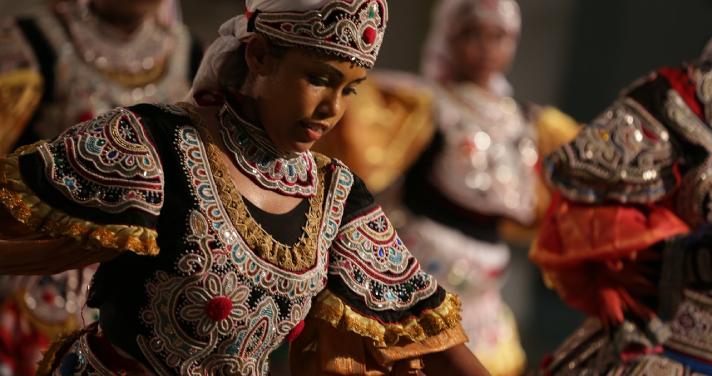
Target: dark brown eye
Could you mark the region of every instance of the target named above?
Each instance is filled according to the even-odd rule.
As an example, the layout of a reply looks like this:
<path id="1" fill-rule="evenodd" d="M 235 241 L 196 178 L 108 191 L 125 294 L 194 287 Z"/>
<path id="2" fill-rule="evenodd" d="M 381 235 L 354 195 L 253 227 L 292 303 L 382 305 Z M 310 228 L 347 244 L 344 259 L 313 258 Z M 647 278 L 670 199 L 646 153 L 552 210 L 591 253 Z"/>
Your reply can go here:
<path id="1" fill-rule="evenodd" d="M 309 83 L 315 86 L 323 87 L 328 86 L 329 83 L 326 79 L 319 77 L 311 75 L 308 75 L 308 79 Z"/>

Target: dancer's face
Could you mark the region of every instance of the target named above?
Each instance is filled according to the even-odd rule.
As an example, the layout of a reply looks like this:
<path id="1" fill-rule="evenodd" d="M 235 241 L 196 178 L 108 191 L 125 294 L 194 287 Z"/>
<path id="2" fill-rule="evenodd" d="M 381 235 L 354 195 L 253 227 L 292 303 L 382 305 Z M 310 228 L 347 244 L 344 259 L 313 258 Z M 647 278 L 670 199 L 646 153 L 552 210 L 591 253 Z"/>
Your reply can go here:
<path id="1" fill-rule="evenodd" d="M 469 26 L 453 37 L 451 41 L 451 49 L 459 79 L 473 82 L 480 85 L 486 85 L 493 74 L 507 72 L 512 61 L 516 47 L 516 37 L 505 31 L 502 27 L 492 24 L 481 23 Z"/>
<path id="2" fill-rule="evenodd" d="M 99 10 L 101 14 L 114 18 L 123 22 L 138 22 L 155 13 L 158 9 L 163 1 L 164 0 L 92 0 L 94 7 Z"/>
<path id="3" fill-rule="evenodd" d="M 346 98 L 351 95 L 356 95 L 356 86 L 366 79 L 367 69 L 348 60 L 323 53 L 299 48 L 291 48 L 282 56 L 277 57 L 264 50 L 263 38 L 252 38 L 248 45 L 246 57 L 254 79 L 247 83 L 250 87 L 243 90 L 246 94 L 256 100 L 257 114 L 260 122 L 274 143 L 283 150 L 297 152 L 306 151 L 341 119 L 346 109 Z"/>

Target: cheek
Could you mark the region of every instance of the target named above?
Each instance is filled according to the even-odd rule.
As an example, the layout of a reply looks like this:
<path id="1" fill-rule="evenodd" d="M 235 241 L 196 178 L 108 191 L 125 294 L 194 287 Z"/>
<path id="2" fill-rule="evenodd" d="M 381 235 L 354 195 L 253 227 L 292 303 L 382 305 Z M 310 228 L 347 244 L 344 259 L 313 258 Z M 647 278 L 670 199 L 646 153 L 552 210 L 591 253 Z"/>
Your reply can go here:
<path id="1" fill-rule="evenodd" d="M 511 63 L 514 56 L 516 44 L 512 43 L 504 43 L 498 52 L 497 56 L 497 60 L 499 65 L 502 69 L 506 69 Z"/>
<path id="2" fill-rule="evenodd" d="M 261 119 L 265 127 L 275 131 L 284 131 L 296 123 L 306 118 L 309 118 L 318 104 L 318 89 L 300 80 L 287 80 L 276 77 L 267 87 L 263 94 L 264 99 L 261 114 Z"/>
<path id="3" fill-rule="evenodd" d="M 284 90 L 283 93 L 282 103 L 290 103 L 289 107 L 291 115 L 296 117 L 300 120 L 311 117 L 315 113 L 325 94 L 326 88 L 315 86 L 310 84 L 304 80 L 296 80 L 291 83 L 288 90 Z"/>
<path id="4" fill-rule="evenodd" d="M 463 68 L 476 64 L 482 60 L 484 56 L 482 49 L 478 45 L 474 43 L 463 43 L 456 49 L 455 54 Z"/>
<path id="5" fill-rule="evenodd" d="M 140 3 L 136 3 L 131 6 L 123 6 L 116 13 L 123 15 L 123 18 L 131 18 L 131 19 L 148 17 L 156 12 L 160 3 L 155 4 L 151 3 L 146 4 Z"/>

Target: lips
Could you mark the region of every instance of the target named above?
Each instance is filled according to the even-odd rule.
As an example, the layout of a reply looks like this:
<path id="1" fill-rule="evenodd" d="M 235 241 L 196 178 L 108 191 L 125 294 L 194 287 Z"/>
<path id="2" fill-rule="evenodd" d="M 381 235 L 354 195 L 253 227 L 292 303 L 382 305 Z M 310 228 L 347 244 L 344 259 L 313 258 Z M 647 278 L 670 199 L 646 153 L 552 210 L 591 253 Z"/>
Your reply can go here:
<path id="1" fill-rule="evenodd" d="M 313 141 L 319 140 L 322 136 L 330 127 L 328 124 L 313 122 L 306 122 L 302 121 L 301 124 L 305 131 L 308 137 Z"/>

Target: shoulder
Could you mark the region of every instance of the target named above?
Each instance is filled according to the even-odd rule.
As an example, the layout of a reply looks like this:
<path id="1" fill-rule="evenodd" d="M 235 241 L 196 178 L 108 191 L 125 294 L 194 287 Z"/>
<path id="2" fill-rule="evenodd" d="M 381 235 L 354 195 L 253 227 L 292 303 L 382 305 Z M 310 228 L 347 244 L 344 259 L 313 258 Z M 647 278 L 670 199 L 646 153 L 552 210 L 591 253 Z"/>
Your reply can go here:
<path id="1" fill-rule="evenodd" d="M 337 159 L 328 157 L 320 153 L 312 152 L 318 168 L 327 172 L 326 176 L 331 178 L 324 183 L 328 185 L 328 190 L 335 192 L 346 197 L 342 223 L 346 223 L 354 218 L 364 214 L 375 209 L 377 205 L 365 182 L 342 162 Z"/>
<path id="2" fill-rule="evenodd" d="M 12 182 L 11 185 L 0 186 L 0 190 L 15 195 L 18 209 L 26 213 L 33 227 L 41 228 L 43 223 L 56 223 L 44 229 L 53 236 L 63 234 L 83 238 L 92 233 L 93 239 L 104 239 L 102 247 L 133 250 L 138 252 L 153 254 L 158 251 L 155 245 L 155 227 L 164 202 L 165 177 L 160 157 L 155 145 L 155 141 L 146 127 L 139 108 L 135 113 L 136 108 L 117 108 L 83 123 L 77 124 L 54 139 L 18 149 L 16 153 L 0 158 L 0 182 Z M 44 218 L 51 214 L 53 222 L 47 222 Z M 129 239 L 120 234 L 133 233 Z"/>
<path id="3" fill-rule="evenodd" d="M 127 108 L 116 108 L 90 120 L 72 127 L 53 140 L 37 144 L 31 153 L 29 149 L 20 157 L 23 174 L 33 178 L 27 183 L 40 194 L 45 191 L 46 200 L 65 210 L 69 210 L 75 205 L 109 213 L 129 213 L 136 210 L 154 216 L 158 215 L 163 205 L 165 178 L 159 150 L 169 150 L 160 147 L 165 137 L 161 132 L 165 132 L 170 138 L 179 118 L 189 121 L 180 108 L 172 106 L 143 104 Z"/>
<path id="4" fill-rule="evenodd" d="M 665 112 L 670 106 L 672 101 L 679 97 L 688 108 L 701 118 L 704 113 L 698 95 L 704 92 L 698 87 L 703 83 L 705 76 L 695 64 L 686 64 L 681 66 L 660 68 L 638 79 L 621 92 L 621 98 L 628 99 L 635 102 L 658 120 L 664 123 L 669 119 Z"/>
<path id="5" fill-rule="evenodd" d="M 144 103 L 125 108 L 131 115 L 136 117 L 137 124 L 155 138 L 160 138 L 165 139 L 165 136 L 171 134 L 178 128 L 193 124 L 199 121 L 199 116 L 193 112 L 186 106 L 181 106 L 181 103 L 176 104 L 156 103 Z"/>
<path id="6" fill-rule="evenodd" d="M 636 81 L 622 92 L 621 96 L 592 121 L 583 127 L 574 140 L 557 149 L 543 161 L 544 174 L 549 183 L 558 189 L 569 199 L 587 202 L 601 202 L 609 200 L 616 202 L 640 203 L 655 202 L 676 190 L 679 180 L 675 165 L 684 151 L 676 147 L 673 138 L 676 134 L 694 128 L 703 128 L 702 111 L 697 93 L 697 88 L 687 66 L 673 68 L 662 68 Z"/>
<path id="7" fill-rule="evenodd" d="M 169 123 L 178 120 L 184 121 L 192 119 L 190 108 L 186 106 L 181 106 L 182 103 L 173 104 L 161 103 L 142 103 L 125 108 L 145 120 L 148 123 Z"/>

